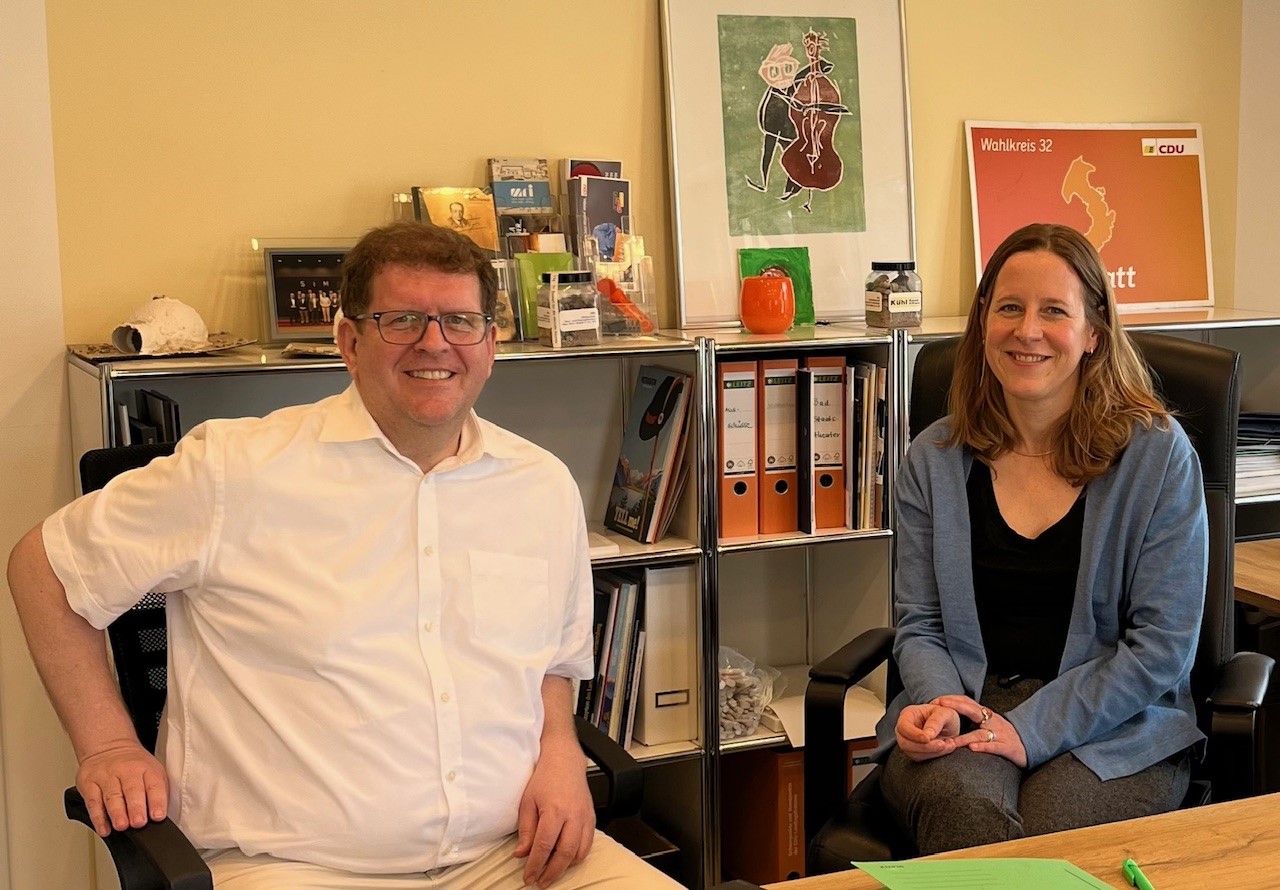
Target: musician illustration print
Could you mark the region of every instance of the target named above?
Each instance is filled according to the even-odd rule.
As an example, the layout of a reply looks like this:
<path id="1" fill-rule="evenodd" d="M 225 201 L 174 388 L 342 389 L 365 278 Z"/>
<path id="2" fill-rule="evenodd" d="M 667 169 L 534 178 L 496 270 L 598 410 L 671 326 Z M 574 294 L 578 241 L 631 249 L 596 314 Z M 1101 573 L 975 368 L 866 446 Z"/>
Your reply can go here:
<path id="1" fill-rule="evenodd" d="M 862 175 L 861 122 L 858 111 L 857 39 L 855 19 L 721 15 L 718 20 L 726 180 L 730 235 L 764 235 L 865 231 L 865 205 Z"/>

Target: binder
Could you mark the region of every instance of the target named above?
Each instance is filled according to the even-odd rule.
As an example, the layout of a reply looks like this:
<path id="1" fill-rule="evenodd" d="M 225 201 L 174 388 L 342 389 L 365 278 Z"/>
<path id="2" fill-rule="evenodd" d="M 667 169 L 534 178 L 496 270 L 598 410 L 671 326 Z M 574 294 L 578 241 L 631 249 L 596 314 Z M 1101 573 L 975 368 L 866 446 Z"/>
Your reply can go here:
<path id="1" fill-rule="evenodd" d="M 758 534 L 758 499 L 756 473 L 757 436 L 756 363 L 752 361 L 720 363 L 717 367 L 719 395 L 719 429 L 718 442 L 720 502 L 720 537 L 732 537 Z"/>
<path id="2" fill-rule="evenodd" d="M 723 832 L 722 866 L 725 873 L 758 884 L 778 882 L 804 877 L 806 873 L 804 815 L 804 750 L 770 751 L 739 752 L 726 755 L 721 759 L 722 781 L 721 813 Z"/>
<path id="3" fill-rule="evenodd" d="M 874 480 L 876 461 L 876 409 L 875 386 L 877 367 L 873 363 L 861 361 L 853 363 L 860 392 L 859 405 L 861 412 L 858 474 L 857 490 L 858 502 L 858 529 L 869 529 L 873 527 Z M 856 471 L 851 467 L 850 472 Z"/>
<path id="4" fill-rule="evenodd" d="M 845 527 L 845 506 L 844 389 L 845 359 L 839 356 L 826 357 L 805 357 L 805 368 L 812 372 L 810 399 L 801 408 L 810 411 L 808 458 L 812 461 L 811 485 L 813 530 Z"/>
<path id="5" fill-rule="evenodd" d="M 634 741 L 649 746 L 698 738 L 697 688 L 700 676 L 697 639 L 697 620 L 698 582 L 694 565 L 645 569 L 645 596 L 641 605 L 646 638 L 643 654 L 634 731 Z"/>
<path id="6" fill-rule="evenodd" d="M 760 360 L 757 382 L 757 414 L 760 428 L 757 473 L 759 516 L 759 534 L 775 534 L 798 530 L 796 388 L 798 362 L 795 358 Z"/>

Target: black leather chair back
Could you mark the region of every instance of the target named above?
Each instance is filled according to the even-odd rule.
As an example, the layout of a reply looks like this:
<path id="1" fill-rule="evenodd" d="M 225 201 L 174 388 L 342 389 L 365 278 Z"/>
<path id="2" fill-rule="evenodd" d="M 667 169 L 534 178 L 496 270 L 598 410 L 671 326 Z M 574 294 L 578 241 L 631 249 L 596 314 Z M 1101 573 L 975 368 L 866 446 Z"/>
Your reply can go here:
<path id="1" fill-rule="evenodd" d="M 140 741 L 149 751 L 155 751 L 159 725 L 167 695 L 167 631 L 164 595 L 150 592 L 107 628 L 114 664 L 124 701 Z M 176 444 L 168 442 L 113 447 L 88 451 L 80 459 L 80 472 L 83 491 L 87 493 L 101 488 L 120 473 L 144 466 L 155 458 L 172 454 Z"/>
<path id="2" fill-rule="evenodd" d="M 1239 355 L 1232 350 L 1163 334 L 1136 332 L 1129 335 L 1150 370 L 1157 390 L 1188 435 L 1198 455 L 1203 473 L 1209 532 L 1209 565 L 1204 618 L 1192 677 L 1193 695 L 1198 705 L 1201 728 L 1208 732 L 1206 701 L 1221 667 L 1234 653 L 1234 533 L 1235 467 L 1240 390 Z M 947 396 L 960 340 L 954 338 L 930 342 L 920 348 L 911 383 L 909 426 L 912 438 L 947 412 Z"/>

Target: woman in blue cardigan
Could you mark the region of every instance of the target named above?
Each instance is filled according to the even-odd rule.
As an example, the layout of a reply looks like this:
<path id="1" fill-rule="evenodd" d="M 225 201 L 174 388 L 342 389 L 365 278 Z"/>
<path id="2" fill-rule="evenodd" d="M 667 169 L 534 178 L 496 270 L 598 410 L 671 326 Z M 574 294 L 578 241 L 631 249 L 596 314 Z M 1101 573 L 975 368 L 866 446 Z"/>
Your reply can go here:
<path id="1" fill-rule="evenodd" d="M 912 444 L 899 477 L 895 657 L 905 686 L 878 727 L 882 742 L 895 743 L 884 766 L 883 793 L 926 853 L 1156 813 L 1177 807 L 1189 786 L 1189 748 L 1200 740 L 1189 683 L 1206 586 L 1207 529 L 1199 462 L 1186 436 L 1153 392 L 1149 376 L 1119 322 L 1108 276 L 1096 251 L 1082 235 L 1065 226 L 1036 224 L 1017 231 L 995 250 L 984 272 L 959 349 L 947 416 L 922 432 Z"/>

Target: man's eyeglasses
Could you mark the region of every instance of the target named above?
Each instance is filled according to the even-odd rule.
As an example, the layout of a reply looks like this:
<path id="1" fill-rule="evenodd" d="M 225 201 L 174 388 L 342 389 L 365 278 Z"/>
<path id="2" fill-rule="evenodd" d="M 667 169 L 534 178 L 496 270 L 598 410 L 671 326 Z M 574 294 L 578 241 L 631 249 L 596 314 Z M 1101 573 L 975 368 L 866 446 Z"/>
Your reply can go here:
<path id="1" fill-rule="evenodd" d="M 374 320 L 379 333 L 385 342 L 395 345 L 410 345 L 418 343 L 425 334 L 428 326 L 433 321 L 438 323 L 445 341 L 453 345 L 473 345 L 484 341 L 493 317 L 485 313 L 464 311 L 435 314 L 428 314 L 414 311 L 393 310 L 353 316 L 354 321 Z"/>

